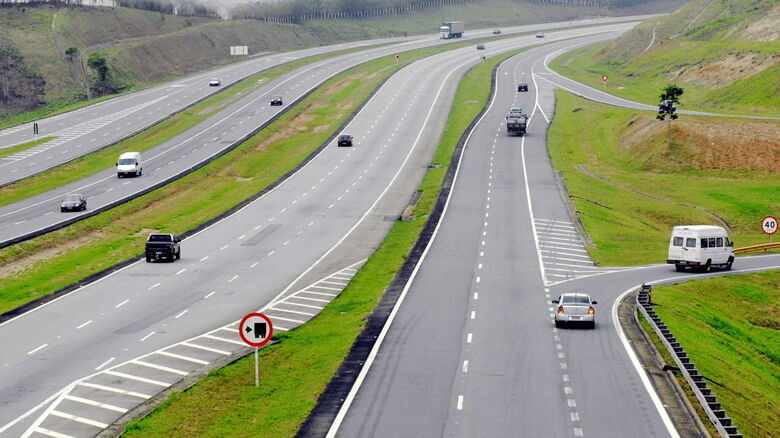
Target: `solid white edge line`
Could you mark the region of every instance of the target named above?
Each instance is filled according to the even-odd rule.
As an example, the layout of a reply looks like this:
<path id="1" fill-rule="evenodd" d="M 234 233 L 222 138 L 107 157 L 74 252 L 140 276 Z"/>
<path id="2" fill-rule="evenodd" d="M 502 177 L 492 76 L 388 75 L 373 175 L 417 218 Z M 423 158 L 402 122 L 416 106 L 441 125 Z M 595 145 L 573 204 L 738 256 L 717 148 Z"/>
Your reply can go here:
<path id="1" fill-rule="evenodd" d="M 462 149 L 451 187 L 440 218 L 426 247 L 420 257 L 389 316 L 357 378 L 340 409 L 325 438 L 334 438 L 366 376 L 373 363 L 394 319 L 430 249 L 436 237 L 447 212 L 451 198 L 455 188 L 463 157 L 471 136 L 485 117 L 490 111 L 499 92 L 494 92 L 492 100 L 488 108 L 469 133 Z"/>
<path id="2" fill-rule="evenodd" d="M 613 323 L 616 328 L 617 334 L 633 366 L 644 386 L 671 437 L 675 438 L 679 438 L 679 435 L 649 379 L 645 370 L 633 350 L 624 332 L 618 316 L 618 308 L 619 304 L 626 295 L 639 288 L 641 284 L 630 288 L 617 297 L 612 306 L 612 313 Z"/>

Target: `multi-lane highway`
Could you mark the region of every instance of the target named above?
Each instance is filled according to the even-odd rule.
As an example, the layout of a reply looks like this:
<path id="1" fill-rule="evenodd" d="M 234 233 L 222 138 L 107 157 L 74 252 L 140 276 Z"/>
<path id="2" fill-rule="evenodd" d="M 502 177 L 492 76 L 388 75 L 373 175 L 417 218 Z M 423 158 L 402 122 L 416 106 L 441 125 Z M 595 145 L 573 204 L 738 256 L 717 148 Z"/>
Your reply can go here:
<path id="1" fill-rule="evenodd" d="M 182 260 L 172 264 L 139 262 L 78 291 L 0 325 L 0 344 L 5 347 L 0 370 L 0 393 L 13 395 L 2 400 L 0 436 L 41 436 L 53 431 L 74 436 L 92 436 L 116 414 L 143 400 L 137 394 L 152 394 L 190 372 L 184 363 L 212 362 L 197 355 L 196 348 L 139 360 L 140 357 L 228 324 L 248 311 L 285 300 L 285 306 L 273 306 L 281 327 L 290 327 L 312 315 L 321 306 L 314 295 L 305 295 L 306 301 L 287 299 L 302 287 L 337 272 L 349 272 L 374 249 L 393 222 L 385 218 L 397 216 L 420 181 L 434 149 L 460 74 L 479 61 L 480 53 L 470 46 L 433 56 L 406 67 L 389 79 L 345 130 L 357 138 L 353 148 L 328 147 L 284 184 L 225 220 L 183 242 Z M 552 48 L 568 43 L 556 41 L 572 37 L 600 39 L 628 29 L 633 23 L 547 33 Z M 538 43 L 532 35 L 491 42 L 487 56 Z M 237 347 L 227 333 L 205 346 L 214 355 Z M 83 387 L 83 379 L 91 375 L 89 389 L 112 398 L 70 392 Z M 339 288 L 337 280 L 315 291 L 322 297 Z M 42 403 L 59 397 L 56 407 Z M 111 392 L 121 385 L 124 392 Z"/>
<path id="2" fill-rule="evenodd" d="M 638 284 L 686 280 L 714 275 L 679 274 L 667 265 L 619 269 L 600 269 L 589 259 L 566 209 L 546 151 L 546 130 L 553 111 L 552 88 L 533 73 L 552 50 L 548 46 L 514 56 L 498 69 L 495 100 L 467 141 L 446 212 L 422 261 L 390 317 L 391 324 L 385 328 L 330 431 L 330 436 L 356 437 L 417 436 L 554 436 L 643 437 L 678 436 L 664 408 L 647 381 L 644 370 L 636 364 L 613 314 L 618 297 Z M 590 292 L 599 303 L 596 330 L 555 329 L 551 299 L 569 291 Z M 532 113 L 527 137 L 507 137 L 504 126 L 506 111 L 516 105 Z M 780 256 L 738 258 L 735 273 L 780 268 Z M 520 80 L 533 84 L 529 94 L 510 92 Z"/>
<path id="3" fill-rule="evenodd" d="M 78 181 L 0 208 L 0 247 L 7 246 L 98 213 L 169 182 L 226 151 L 274 119 L 278 114 L 331 77 L 360 63 L 399 52 L 443 43 L 434 37 L 425 37 L 405 42 L 338 56 L 299 68 L 246 95 L 193 128 L 143 153 L 143 174 L 140 178 L 117 179 L 115 169 L 110 168 Z M 72 123 L 75 129 L 87 123 L 91 130 L 73 138 L 55 132 L 59 137 L 44 150 L 40 148 L 0 162 L 3 178 L 17 178 L 34 173 L 106 145 L 174 112 L 212 92 L 205 74 L 157 88 L 155 93 L 141 92 L 58 117 L 57 123 Z M 322 52 L 313 49 L 307 52 L 240 63 L 214 75 L 223 78 L 223 84 L 233 82 L 254 72 L 291 59 Z M 59 202 L 67 193 L 83 193 L 88 199 L 88 211 L 60 214 Z M 272 95 L 283 95 L 285 104 L 281 107 L 268 105 Z M 510 34 L 535 29 L 540 26 L 520 26 L 506 30 Z M 488 31 L 473 31 L 468 38 L 485 37 Z M 95 113 L 107 114 L 92 122 L 84 122 Z M 145 108 L 135 117 L 130 115 L 138 105 Z M 19 132 L 12 132 L 6 137 L 19 139 Z M 368 44 L 364 42 L 346 46 L 353 47 Z M 346 45 L 339 45 L 329 50 L 342 49 Z M 0 142 L 4 138 L 0 131 Z"/>

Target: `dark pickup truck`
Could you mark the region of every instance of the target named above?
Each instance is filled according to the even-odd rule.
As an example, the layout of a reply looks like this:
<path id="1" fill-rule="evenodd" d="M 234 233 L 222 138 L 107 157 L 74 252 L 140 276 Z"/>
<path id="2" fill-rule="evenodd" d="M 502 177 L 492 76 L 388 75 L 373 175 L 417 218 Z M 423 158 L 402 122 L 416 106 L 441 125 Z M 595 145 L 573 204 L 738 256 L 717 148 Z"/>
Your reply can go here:
<path id="1" fill-rule="evenodd" d="M 526 134 L 527 119 L 526 115 L 510 113 L 506 119 L 506 124 L 507 134 L 510 136 L 516 135 L 523 136 Z"/>
<path id="2" fill-rule="evenodd" d="M 146 261 L 151 262 L 153 258 L 154 260 L 166 258 L 173 262 L 176 259 L 180 259 L 180 239 L 173 234 L 159 234 L 155 233 L 148 236 L 145 248 Z"/>

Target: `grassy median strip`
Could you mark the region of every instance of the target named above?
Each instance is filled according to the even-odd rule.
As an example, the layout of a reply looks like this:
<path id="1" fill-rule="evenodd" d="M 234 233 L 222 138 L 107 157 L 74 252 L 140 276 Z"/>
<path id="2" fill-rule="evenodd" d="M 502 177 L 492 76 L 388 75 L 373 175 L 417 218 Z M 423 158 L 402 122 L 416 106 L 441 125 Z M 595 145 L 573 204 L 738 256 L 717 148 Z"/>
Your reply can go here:
<path id="1" fill-rule="evenodd" d="M 727 221 L 733 229 L 737 247 L 767 242 L 758 225 L 763 216 L 780 208 L 778 169 L 773 162 L 755 158 L 778 153 L 776 142 L 741 137 L 709 137 L 701 134 L 732 123 L 735 130 L 746 125 L 751 132 L 766 132 L 768 138 L 779 135 L 780 123 L 772 121 L 733 122 L 729 119 L 683 116 L 673 124 L 671 147 L 666 142 L 667 124 L 655 120 L 653 114 L 599 104 L 558 91 L 556 114 L 549 132 L 549 147 L 554 167 L 564 172 L 569 191 L 581 218 L 597 247 L 589 249 L 591 257 L 601 265 L 619 266 L 665 262 L 671 227 L 683 224 L 701 224 L 724 225 L 715 215 Z"/>
<path id="2" fill-rule="evenodd" d="M 397 222 L 376 251 L 343 292 L 314 319 L 295 330 L 277 336 L 279 343 L 261 350 L 261 383 L 259 389 L 253 386 L 253 359 L 248 357 L 226 367 L 214 371 L 188 391 L 174 394 L 144 419 L 130 423 L 126 429 L 125 437 L 159 436 L 180 437 L 196 436 L 267 437 L 293 437 L 345 357 L 386 288 L 390 285 L 425 225 L 425 217 L 432 211 L 453 152 L 461 135 L 471 121 L 479 114 L 490 94 L 490 73 L 497 63 L 517 52 L 513 52 L 487 61 L 468 72 L 460 82 L 444 133 L 433 161 L 443 165 L 439 169 L 429 169 L 421 185 L 422 196 L 414 211 L 416 219 L 410 222 Z"/>
<path id="3" fill-rule="evenodd" d="M 176 182 L 96 216 L 40 237 L 0 250 L 0 314 L 80 280 L 140 253 L 147 233 L 151 230 L 179 233 L 189 230 L 230 209 L 240 201 L 249 198 L 292 169 L 329 137 L 350 114 L 377 86 L 384 78 L 406 65 L 422 58 L 461 46 L 449 45 L 405 52 L 398 63 L 390 56 L 362 64 L 329 80 L 319 89 L 264 130 L 231 152 Z"/>
<path id="4" fill-rule="evenodd" d="M 780 418 L 776 414 L 780 409 L 780 330 L 780 271 L 698 280 L 672 286 L 654 287 L 652 296 L 656 311 L 682 345 L 697 368 L 706 379 L 718 399 L 744 436 L 757 437 L 770 437 L 780 429 Z"/>
<path id="5" fill-rule="evenodd" d="M 4 149 L 0 149 L 0 158 L 8 157 L 9 156 L 23 151 L 36 146 L 47 142 L 53 140 L 57 138 L 56 136 L 47 136 L 39 139 L 35 141 L 28 142 L 10 147 Z"/>
<path id="6" fill-rule="evenodd" d="M 255 91 L 271 81 L 291 71 L 322 60 L 352 52 L 366 48 L 343 50 L 292 61 L 254 74 L 234 85 L 120 143 L 85 156 L 9 186 L 0 188 L 0 206 L 8 205 L 82 179 L 113 166 L 121 152 L 132 151 L 143 152 L 172 139 L 218 113 L 236 101 Z"/>

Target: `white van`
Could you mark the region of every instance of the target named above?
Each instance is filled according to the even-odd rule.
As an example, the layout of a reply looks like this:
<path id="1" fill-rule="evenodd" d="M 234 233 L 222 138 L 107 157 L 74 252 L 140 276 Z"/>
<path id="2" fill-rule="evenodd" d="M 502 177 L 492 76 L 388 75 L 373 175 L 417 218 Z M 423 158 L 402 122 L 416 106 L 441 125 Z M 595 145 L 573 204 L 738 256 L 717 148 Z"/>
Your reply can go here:
<path id="1" fill-rule="evenodd" d="M 138 152 L 128 152 L 121 154 L 116 164 L 117 168 L 117 176 L 120 178 L 127 175 L 140 176 L 142 175 L 142 170 L 141 154 Z"/>
<path id="2" fill-rule="evenodd" d="M 707 272 L 713 267 L 719 267 L 730 271 L 734 260 L 733 243 L 729 239 L 726 232 L 722 227 L 705 225 L 674 226 L 669 245 L 667 264 L 674 264 L 677 271 L 682 271 L 687 267 L 703 270 Z"/>

